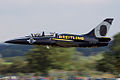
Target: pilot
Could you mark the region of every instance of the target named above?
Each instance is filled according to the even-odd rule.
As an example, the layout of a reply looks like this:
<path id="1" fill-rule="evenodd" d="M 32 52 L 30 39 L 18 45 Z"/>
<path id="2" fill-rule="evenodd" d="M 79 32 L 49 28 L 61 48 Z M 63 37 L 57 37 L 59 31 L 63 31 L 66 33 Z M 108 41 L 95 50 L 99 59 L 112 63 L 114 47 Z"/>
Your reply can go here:
<path id="1" fill-rule="evenodd" d="M 38 36 L 39 37 L 42 35 L 39 33 Z"/>
<path id="2" fill-rule="evenodd" d="M 34 33 L 34 37 L 37 37 L 37 35 L 38 34 Z"/>

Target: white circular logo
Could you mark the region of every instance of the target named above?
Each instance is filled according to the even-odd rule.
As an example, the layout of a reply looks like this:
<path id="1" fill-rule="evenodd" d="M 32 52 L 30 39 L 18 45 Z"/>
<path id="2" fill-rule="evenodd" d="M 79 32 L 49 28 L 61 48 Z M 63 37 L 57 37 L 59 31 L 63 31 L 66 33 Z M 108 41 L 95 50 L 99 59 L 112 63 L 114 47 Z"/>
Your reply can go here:
<path id="1" fill-rule="evenodd" d="M 37 41 L 32 38 L 28 39 L 30 40 L 26 40 L 31 44 L 32 44 Z"/>

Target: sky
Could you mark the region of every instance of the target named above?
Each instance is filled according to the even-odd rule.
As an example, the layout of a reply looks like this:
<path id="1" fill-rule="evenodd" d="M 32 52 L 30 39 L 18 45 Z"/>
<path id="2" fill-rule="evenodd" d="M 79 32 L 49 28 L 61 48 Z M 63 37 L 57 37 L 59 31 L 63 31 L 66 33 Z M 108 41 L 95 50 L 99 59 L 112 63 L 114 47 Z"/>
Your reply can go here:
<path id="1" fill-rule="evenodd" d="M 66 33 L 79 34 L 83 34 L 87 33 L 97 26 L 100 23 L 106 18 L 114 18 L 114 21 L 109 32 L 107 36 L 110 37 L 112 37 L 119 32 L 120 32 L 120 0 L 0 0 L 0 42 L 3 42 L 7 40 L 12 39 L 19 37 L 22 37 L 31 33 L 39 33 L 43 31 L 50 32 Z"/>

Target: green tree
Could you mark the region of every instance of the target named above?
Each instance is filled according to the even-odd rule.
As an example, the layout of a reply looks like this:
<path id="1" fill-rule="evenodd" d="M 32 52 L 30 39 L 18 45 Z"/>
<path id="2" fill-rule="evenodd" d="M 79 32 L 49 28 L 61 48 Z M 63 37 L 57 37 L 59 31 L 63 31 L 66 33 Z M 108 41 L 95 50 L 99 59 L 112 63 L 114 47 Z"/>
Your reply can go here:
<path id="1" fill-rule="evenodd" d="M 46 47 L 39 46 L 35 46 L 34 48 L 30 50 L 30 51 L 27 55 L 28 66 L 30 67 L 31 72 L 39 72 L 40 71 L 45 73 L 49 70 L 52 65 L 52 63 L 51 65 L 52 61 L 49 56 L 50 55 L 52 54 L 50 53 L 49 48 L 47 51 Z"/>
<path id="2" fill-rule="evenodd" d="M 114 36 L 113 44 L 112 45 L 111 49 L 114 54 L 113 56 L 115 57 L 116 61 L 116 65 L 115 65 L 117 69 L 117 72 L 120 72 L 120 33 L 118 33 L 118 34 Z"/>
<path id="3" fill-rule="evenodd" d="M 75 48 L 53 48 L 49 51 L 53 54 L 50 56 L 53 62 L 52 65 L 53 63 L 52 69 L 60 69 L 69 70 L 72 64 L 73 59 L 75 51 Z"/>
<path id="4" fill-rule="evenodd" d="M 117 74 L 116 62 L 116 58 L 112 55 L 115 55 L 111 52 L 103 52 L 105 53 L 101 53 L 103 54 L 103 58 L 102 59 L 97 61 L 97 66 L 96 67 L 98 71 L 107 72 L 109 72 L 113 74 Z"/>
<path id="5" fill-rule="evenodd" d="M 51 69 L 65 69 L 67 70 L 70 65 L 72 61 L 72 56 L 74 52 L 74 48 L 62 48 L 56 47 L 58 48 L 52 47 L 49 48 L 51 49 L 48 49 L 44 46 L 36 46 L 28 52 L 27 55 L 28 66 L 30 67 L 31 72 L 39 72 L 46 73 Z"/>
<path id="6" fill-rule="evenodd" d="M 110 51 L 108 52 L 106 52 L 103 54 L 104 58 L 103 57 L 100 61 L 99 59 L 98 62 L 97 66 L 96 66 L 99 71 L 108 72 L 116 74 L 120 72 L 120 33 L 118 33 L 118 34 L 114 36 L 114 40 L 112 42 L 112 46 L 111 44 Z"/>
<path id="7" fill-rule="evenodd" d="M 8 69 L 8 72 L 15 73 L 23 72 L 22 73 L 28 72 L 27 66 L 27 62 L 26 61 L 17 59 L 18 60 L 14 60 Z"/>

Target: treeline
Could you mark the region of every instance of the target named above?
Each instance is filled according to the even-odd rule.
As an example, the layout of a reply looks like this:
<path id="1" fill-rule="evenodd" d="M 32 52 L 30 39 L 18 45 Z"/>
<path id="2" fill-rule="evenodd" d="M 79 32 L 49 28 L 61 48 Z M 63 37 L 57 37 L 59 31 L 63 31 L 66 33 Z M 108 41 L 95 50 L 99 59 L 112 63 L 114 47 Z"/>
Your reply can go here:
<path id="1" fill-rule="evenodd" d="M 26 52 L 27 53 L 30 49 L 32 49 L 33 46 L 28 45 L 30 46 L 26 45 L 18 45 L 4 44 L 0 44 L 0 57 L 11 57 L 20 56 L 24 56 Z"/>
<path id="2" fill-rule="evenodd" d="M 4 44 L 0 44 L 0 57 L 10 57 L 21 56 L 25 56 L 25 55 L 29 50 L 33 48 L 33 46 L 31 45 L 16 45 Z M 82 53 L 82 55 L 87 56 L 94 55 L 104 51 L 109 51 L 109 47 L 107 45 L 107 47 L 93 48 L 76 48 L 75 50 Z"/>
<path id="3" fill-rule="evenodd" d="M 36 46 L 28 52 L 24 58 L 22 57 L 6 58 L 5 57 L 3 61 L 1 58 L 0 65 L 0 72 L 1 74 L 12 73 L 41 73 L 45 75 L 47 75 L 50 70 L 56 70 L 73 71 L 77 71 L 79 75 L 87 75 L 96 74 L 100 74 L 100 73 L 96 71 L 95 64 L 96 66 L 96 60 L 98 60 L 102 58 L 102 56 L 100 55 L 92 56 L 88 57 L 82 56 L 83 55 L 79 52 L 76 52 L 75 48 L 70 48 L 50 47 L 50 49 L 48 49 L 44 46 Z"/>

